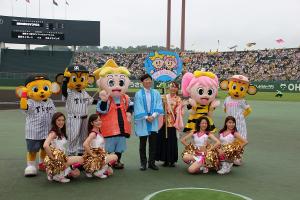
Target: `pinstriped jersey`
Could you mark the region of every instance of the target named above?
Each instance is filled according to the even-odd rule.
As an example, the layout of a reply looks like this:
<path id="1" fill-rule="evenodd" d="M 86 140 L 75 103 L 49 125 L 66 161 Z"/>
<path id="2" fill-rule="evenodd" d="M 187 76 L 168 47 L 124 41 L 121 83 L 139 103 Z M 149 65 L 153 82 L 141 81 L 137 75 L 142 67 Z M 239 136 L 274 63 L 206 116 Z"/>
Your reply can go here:
<path id="1" fill-rule="evenodd" d="M 48 99 L 47 101 L 37 101 L 30 99 L 27 100 L 28 109 L 24 111 L 26 115 L 25 132 L 26 136 L 25 134 L 26 139 L 40 140 L 45 139 L 46 139 L 50 130 L 51 126 L 51 120 L 53 115 L 56 111 L 56 109 L 52 99 Z"/>
<path id="2" fill-rule="evenodd" d="M 67 114 L 70 115 L 75 115 L 79 116 L 88 115 L 88 105 L 91 105 L 93 102 L 93 98 L 84 90 L 80 91 L 82 92 L 75 91 L 77 90 L 72 90 L 68 88 L 67 91 L 68 95 L 66 100 L 64 96 L 63 95 L 63 100 L 66 101 L 66 106 Z"/>
<path id="3" fill-rule="evenodd" d="M 226 109 L 226 114 L 232 116 L 236 118 L 236 120 L 244 120 L 244 116 L 243 114 L 244 110 L 248 108 L 249 106 L 246 101 L 245 99 L 234 99 L 229 96 L 225 98 L 224 102 L 224 106 Z"/>

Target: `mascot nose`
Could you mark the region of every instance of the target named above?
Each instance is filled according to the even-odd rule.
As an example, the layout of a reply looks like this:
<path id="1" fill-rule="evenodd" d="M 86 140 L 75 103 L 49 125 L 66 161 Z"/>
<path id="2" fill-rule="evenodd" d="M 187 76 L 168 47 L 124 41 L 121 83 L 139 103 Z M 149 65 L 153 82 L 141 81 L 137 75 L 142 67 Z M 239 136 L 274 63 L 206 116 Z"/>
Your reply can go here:
<path id="1" fill-rule="evenodd" d="M 78 87 L 81 87 L 81 85 L 79 84 L 75 85 Z"/>
<path id="2" fill-rule="evenodd" d="M 44 94 L 43 90 L 42 92 L 41 90 L 41 94 Z"/>

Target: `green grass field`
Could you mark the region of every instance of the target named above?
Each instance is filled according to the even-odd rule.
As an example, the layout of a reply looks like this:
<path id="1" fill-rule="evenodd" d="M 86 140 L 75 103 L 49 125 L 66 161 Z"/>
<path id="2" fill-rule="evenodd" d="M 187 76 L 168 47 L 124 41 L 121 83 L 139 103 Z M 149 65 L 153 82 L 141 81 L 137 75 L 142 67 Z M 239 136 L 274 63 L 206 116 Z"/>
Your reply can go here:
<path id="1" fill-rule="evenodd" d="M 245 164 L 240 167 L 235 167 L 230 174 L 223 176 L 218 175 L 214 172 L 204 175 L 189 175 L 186 170 L 187 166 L 180 160 L 175 168 L 166 168 L 160 167 L 159 171 L 147 170 L 143 172 L 139 170 L 138 138 L 133 135 L 128 141 L 128 150 L 123 154 L 124 170 L 116 171 L 114 175 L 106 180 L 88 179 L 82 176 L 68 184 L 61 184 L 47 181 L 45 173 L 39 173 L 37 177 L 27 178 L 23 176 L 25 165 L 26 149 L 24 135 L 25 115 L 19 110 L 1 110 L 0 143 L 0 199 L 34 200 L 43 199 L 68 199 L 77 200 L 89 199 L 106 200 L 117 199 L 140 200 L 152 193 L 165 189 L 190 187 L 209 188 L 231 192 L 243 195 L 256 200 L 279 200 L 283 199 L 298 200 L 300 184 L 299 180 L 300 174 L 299 168 L 300 162 L 298 154 L 300 147 L 299 118 L 300 109 L 299 94 L 289 96 L 285 94 L 284 98 L 290 98 L 289 101 L 260 101 L 248 99 L 253 111 L 247 120 L 249 144 L 246 149 L 244 157 Z M 216 127 L 222 127 L 225 116 L 221 108 L 217 108 L 214 117 Z M 262 99 L 267 100 L 274 97 L 262 95 Z M 216 199 L 218 198 L 209 196 L 205 199 Z M 94 112 L 95 108 L 91 106 L 90 113 Z M 179 143 L 179 153 L 183 146 Z M 62 112 L 65 108 L 57 108 Z M 166 196 L 159 200 L 170 198 Z M 259 97 L 259 93 L 252 98 Z"/>

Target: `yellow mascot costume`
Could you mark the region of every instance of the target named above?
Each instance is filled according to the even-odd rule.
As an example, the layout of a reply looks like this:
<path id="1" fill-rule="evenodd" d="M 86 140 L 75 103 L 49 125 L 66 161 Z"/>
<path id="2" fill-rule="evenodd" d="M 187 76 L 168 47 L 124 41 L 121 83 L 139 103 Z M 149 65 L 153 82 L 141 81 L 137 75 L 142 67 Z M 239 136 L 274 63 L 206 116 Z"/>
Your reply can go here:
<path id="1" fill-rule="evenodd" d="M 25 82 L 25 86 L 20 86 L 16 89 L 16 93 L 20 100 L 20 108 L 24 111 L 26 116 L 25 131 L 25 135 L 27 146 L 27 166 L 24 173 L 25 177 L 35 176 L 37 175 L 36 160 L 36 156 L 37 152 L 40 152 L 40 160 L 38 166 L 39 170 L 46 170 L 43 162 L 46 155 L 45 151 L 43 148 L 43 144 L 48 135 L 50 128 L 51 119 L 56 110 L 54 103 L 50 97 L 53 93 L 57 94 L 61 91 L 59 85 L 55 82 L 51 82 L 46 75 L 42 74 L 36 74 L 28 77 Z"/>

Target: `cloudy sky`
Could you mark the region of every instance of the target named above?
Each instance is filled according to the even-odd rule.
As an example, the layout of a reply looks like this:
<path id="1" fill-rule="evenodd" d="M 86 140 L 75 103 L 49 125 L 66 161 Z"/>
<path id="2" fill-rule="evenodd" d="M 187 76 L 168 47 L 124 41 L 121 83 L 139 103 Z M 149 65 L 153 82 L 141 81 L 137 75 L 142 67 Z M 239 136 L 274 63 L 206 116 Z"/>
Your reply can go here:
<path id="1" fill-rule="evenodd" d="M 300 11 L 300 0 L 186 0 L 186 49 L 201 51 L 216 50 L 218 47 L 218 40 L 220 41 L 219 48 L 222 52 L 229 49 L 227 48 L 238 44 L 237 50 L 243 50 L 247 42 L 255 42 L 258 44 L 251 49 L 277 48 L 290 47 L 299 47 L 300 43 Z M 75 20 L 92 20 L 101 21 L 101 46 L 121 46 L 126 47 L 140 45 L 160 45 L 164 46 L 166 43 L 166 32 L 167 0 L 67 0 L 69 5 L 66 5 L 65 0 L 55 0 L 59 6 L 54 6 L 51 0 L 40 0 L 40 18 L 47 18 L 66 19 Z M 23 0 L 0 0 L 0 15 L 11 16 L 11 15 L 25 17 L 27 8 L 27 17 L 39 17 L 39 0 L 30 0 L 30 4 Z M 172 6 L 171 45 L 180 47 L 180 28 L 181 0 L 172 0 Z M 274 41 L 279 38 L 284 39 L 285 43 L 279 45 Z"/>

